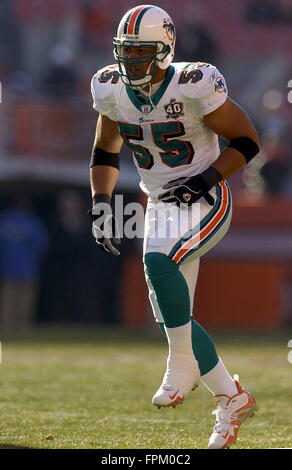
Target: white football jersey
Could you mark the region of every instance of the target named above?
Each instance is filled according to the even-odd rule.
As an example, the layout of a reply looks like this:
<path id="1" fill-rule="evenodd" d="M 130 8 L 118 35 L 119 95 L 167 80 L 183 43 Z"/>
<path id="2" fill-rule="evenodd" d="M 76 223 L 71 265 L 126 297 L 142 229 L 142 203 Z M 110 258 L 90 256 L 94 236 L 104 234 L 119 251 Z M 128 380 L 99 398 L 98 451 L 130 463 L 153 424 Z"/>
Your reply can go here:
<path id="1" fill-rule="evenodd" d="M 133 153 L 133 159 L 141 178 L 140 188 L 150 197 L 155 197 L 165 191 L 161 188 L 170 181 L 182 177 L 196 175 L 210 166 L 217 158 L 220 152 L 217 135 L 205 125 L 202 118 L 216 109 L 224 103 L 227 97 L 227 89 L 224 78 L 213 65 L 205 63 L 188 63 L 174 63 L 169 67 L 166 77 L 157 91 L 151 96 L 151 100 L 144 94 L 122 83 L 117 65 L 111 65 L 100 70 L 93 76 L 91 84 L 94 109 L 118 123 L 123 140 Z"/>

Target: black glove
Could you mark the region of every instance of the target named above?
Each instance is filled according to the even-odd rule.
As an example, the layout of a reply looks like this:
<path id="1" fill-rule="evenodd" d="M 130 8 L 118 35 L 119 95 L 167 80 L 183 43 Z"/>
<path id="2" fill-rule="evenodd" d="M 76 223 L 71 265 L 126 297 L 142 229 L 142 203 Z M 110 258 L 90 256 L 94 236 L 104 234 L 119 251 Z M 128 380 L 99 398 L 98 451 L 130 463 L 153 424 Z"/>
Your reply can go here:
<path id="1" fill-rule="evenodd" d="M 118 232 L 117 224 L 114 216 L 112 213 L 111 202 L 111 198 L 106 194 L 99 194 L 94 196 L 93 201 L 93 207 L 88 213 L 91 218 L 93 222 L 92 227 L 92 233 L 96 240 L 96 242 L 101 249 L 107 253 L 117 256 L 121 254 L 117 249 L 112 243 L 113 242 L 116 244 L 120 244 L 121 242 Z"/>
<path id="2" fill-rule="evenodd" d="M 163 189 L 167 189 L 170 191 L 167 191 L 158 196 L 158 199 L 166 203 L 186 204 L 188 206 L 192 205 L 202 197 L 204 197 L 208 203 L 212 206 L 214 205 L 214 199 L 209 193 L 210 189 L 223 179 L 218 170 L 213 167 L 209 167 L 208 169 L 201 173 L 192 177 L 182 177 L 178 179 L 170 181 L 170 182 L 163 186 Z"/>

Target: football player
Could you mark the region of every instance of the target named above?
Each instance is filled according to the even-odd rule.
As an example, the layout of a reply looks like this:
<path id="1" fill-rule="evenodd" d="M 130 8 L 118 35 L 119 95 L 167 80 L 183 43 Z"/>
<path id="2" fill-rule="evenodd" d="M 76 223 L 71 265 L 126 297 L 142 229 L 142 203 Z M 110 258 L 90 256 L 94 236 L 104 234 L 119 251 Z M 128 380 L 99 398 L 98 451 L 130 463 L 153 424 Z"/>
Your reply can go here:
<path id="1" fill-rule="evenodd" d="M 116 63 L 100 70 L 93 76 L 91 86 L 94 109 L 99 112 L 90 166 L 90 177 L 93 205 L 90 214 L 93 220 L 93 233 L 100 248 L 111 255 L 119 255 L 118 245 L 121 240 L 111 232 L 114 219 L 111 208 L 111 199 L 119 174 L 119 155 L 123 142 L 132 152 L 134 161 L 141 179 L 140 187 L 148 197 L 145 224 L 143 259 L 150 300 L 155 318 L 167 338 L 169 350 L 166 369 L 161 385 L 153 397 L 152 403 L 159 408 L 181 404 L 201 380 L 214 396 L 217 405 L 215 426 L 209 441 L 209 448 L 226 448 L 236 441 L 239 428 L 245 417 L 253 415 L 257 407 L 254 397 L 229 375 L 209 335 L 193 318 L 193 302 L 200 258 L 224 236 L 230 224 L 232 209 L 230 189 L 226 179 L 257 155 L 259 148 L 259 138 L 247 114 L 229 97 L 223 75 L 211 64 L 192 61 L 173 63 L 176 36 L 174 23 L 165 11 L 153 5 L 140 5 L 128 11 L 120 21 L 114 42 L 114 55 Z M 218 135 L 227 140 L 229 144 L 220 152 Z M 103 223 L 99 224 L 100 204 L 103 208 Z M 165 229 L 163 236 L 160 229 Z"/>

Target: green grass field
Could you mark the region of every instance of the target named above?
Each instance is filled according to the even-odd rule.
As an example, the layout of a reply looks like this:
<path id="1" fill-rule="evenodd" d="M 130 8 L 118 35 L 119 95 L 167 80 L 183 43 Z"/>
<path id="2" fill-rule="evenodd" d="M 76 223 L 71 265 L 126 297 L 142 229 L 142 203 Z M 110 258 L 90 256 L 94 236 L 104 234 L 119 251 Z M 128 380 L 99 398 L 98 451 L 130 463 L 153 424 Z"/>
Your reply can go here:
<path id="1" fill-rule="evenodd" d="M 203 385 L 189 395 L 182 407 L 157 410 L 151 403 L 152 396 L 160 384 L 165 368 L 167 349 L 165 339 L 159 333 L 99 328 L 79 328 L 75 327 L 57 328 L 43 326 L 30 331 L 11 334 L 3 333 L 0 337 L 2 344 L 2 363 L 0 367 L 0 448 L 87 449 L 205 449 L 215 420 L 211 413 L 214 408 L 214 400 Z M 211 333 L 219 353 L 231 374 L 238 373 L 242 385 L 254 393 L 260 408 L 254 418 L 246 420 L 241 429 L 235 448 L 242 449 L 292 448 L 292 365 L 288 361 L 288 340 L 292 338 L 292 330 L 265 334 L 230 332 L 225 334 Z"/>

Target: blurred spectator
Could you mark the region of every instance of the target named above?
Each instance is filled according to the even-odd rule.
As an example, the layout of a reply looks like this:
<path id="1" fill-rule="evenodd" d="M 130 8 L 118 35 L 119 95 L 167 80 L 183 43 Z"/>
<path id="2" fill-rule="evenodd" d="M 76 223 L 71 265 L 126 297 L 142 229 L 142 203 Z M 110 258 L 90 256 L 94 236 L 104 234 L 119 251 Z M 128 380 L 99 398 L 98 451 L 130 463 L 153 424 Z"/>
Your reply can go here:
<path id="1" fill-rule="evenodd" d="M 282 139 L 280 134 L 273 132 L 266 131 L 261 137 L 262 145 L 262 151 L 265 157 L 266 162 L 261 169 L 261 174 L 265 181 L 266 193 L 271 194 L 280 194 L 284 192 L 285 184 L 289 177 L 289 171 L 291 170 L 290 159 L 290 153 L 285 139 Z"/>
<path id="2" fill-rule="evenodd" d="M 88 83 L 95 72 L 109 63 L 113 62 L 112 49 L 112 38 L 115 33 L 110 31 L 115 27 L 112 15 L 112 4 L 106 0 L 99 0 L 97 3 L 96 0 L 81 0 L 80 4 L 79 29 L 79 64 L 83 73 L 83 77 L 87 77 L 86 92 L 88 97 Z"/>
<path id="3" fill-rule="evenodd" d="M 249 4 L 247 8 L 247 19 L 252 22 L 266 24 L 292 22 L 292 8 L 285 5 L 283 5 L 275 0 L 252 0 Z"/>
<path id="4" fill-rule="evenodd" d="M 191 16 L 186 19 L 184 24 L 180 31 L 180 33 L 177 37 L 175 52 L 175 62 L 186 61 L 196 62 L 197 61 L 218 64 L 218 52 L 212 36 L 206 27 L 203 22 Z"/>
<path id="5" fill-rule="evenodd" d="M 91 225 L 89 217 L 86 213 L 86 208 L 78 192 L 73 190 L 66 190 L 60 193 L 57 204 L 57 216 L 54 222 L 51 237 L 51 243 L 46 261 L 42 285 L 40 312 L 40 321 L 71 322 L 91 322 L 112 323 L 117 321 L 118 313 L 118 299 L 117 295 L 119 280 L 120 260 L 102 253 L 97 247 L 91 233 Z"/>
<path id="6" fill-rule="evenodd" d="M 43 223 L 33 211 L 30 201 L 24 198 L 19 198 L 12 207 L 3 211 L 0 217 L 0 251 L 1 269 L 0 267 L 1 281 L 0 318 L 2 326 L 24 326 L 29 325 L 35 320 L 35 312 L 39 283 L 39 276 L 41 265 L 42 257 L 47 246 L 48 240 L 47 232 Z"/>
<path id="7" fill-rule="evenodd" d="M 49 68 L 43 79 L 44 92 L 50 97 L 58 100 L 61 99 L 68 99 L 75 95 L 78 85 L 78 77 L 73 65 L 73 54 L 70 48 L 64 44 L 56 44 L 52 49 L 50 55 L 50 63 Z"/>
<path id="8" fill-rule="evenodd" d="M 96 2 L 96 0 L 83 0 L 80 9 L 80 22 L 81 44 L 84 49 L 97 55 L 97 50 L 103 47 L 108 48 L 108 40 L 110 24 L 109 23 L 109 18 L 111 18 L 111 5 L 107 0 L 104 2 Z"/>
<path id="9" fill-rule="evenodd" d="M 32 94 L 33 90 L 33 82 L 32 77 L 29 73 L 24 70 L 15 70 L 11 75 L 7 83 L 9 91 L 16 96 L 23 98 L 24 96 L 28 96 Z"/>
<path id="10" fill-rule="evenodd" d="M 249 4 L 247 8 L 247 17 L 249 21 L 260 23 L 274 23 L 280 20 L 280 10 L 278 4 L 273 0 L 252 0 Z"/>
<path id="11" fill-rule="evenodd" d="M 10 0 L 1 0 L 0 5 L 0 71 L 4 76 L 6 71 L 7 72 L 13 71 L 16 67 L 19 67 L 21 60 L 21 48 L 20 41 L 19 26 L 14 14 L 12 5 Z"/>

